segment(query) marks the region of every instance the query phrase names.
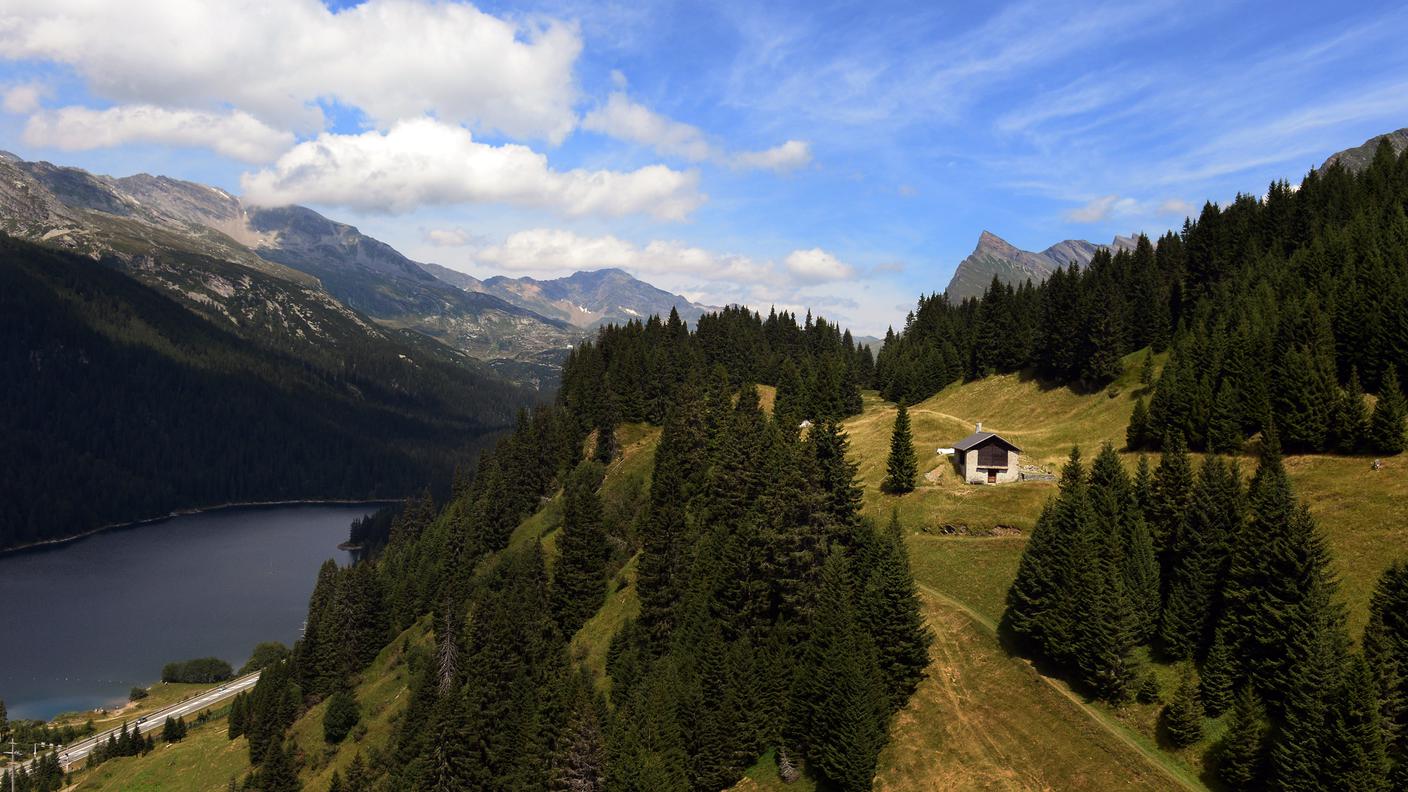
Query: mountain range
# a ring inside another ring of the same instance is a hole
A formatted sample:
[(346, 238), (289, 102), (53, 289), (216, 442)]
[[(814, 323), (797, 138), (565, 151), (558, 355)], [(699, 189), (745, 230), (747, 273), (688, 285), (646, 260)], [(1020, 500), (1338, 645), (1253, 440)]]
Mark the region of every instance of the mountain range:
[(1097, 251), (1107, 248), (1115, 251), (1134, 248), (1134, 237), (1116, 236), (1110, 245), (1099, 245), (1083, 240), (1064, 240), (1040, 252), (1023, 251), (986, 230), (981, 233), (975, 250), (960, 263), (946, 289), (949, 299), (956, 303), (974, 297), (981, 297), (995, 276), (1003, 283), (1015, 286), (1028, 280), (1040, 284), (1057, 269), (1073, 264), (1082, 265), (1089, 263)]
[(646, 284), (617, 269), (581, 273), (555, 280), (497, 277), (484, 281), (444, 267), (412, 261), (387, 244), (302, 206), (271, 208), (251, 205), (215, 187), (146, 174), (115, 178), (43, 162), (30, 162), (0, 151), (0, 231), (14, 237), (108, 261), (144, 283), (165, 290), (189, 306), (239, 325), (259, 321), (254, 314), (277, 311), (278, 331), (314, 344), (321, 328), (306, 304), (318, 301), (324, 309), (345, 311), (385, 330), (409, 330), (440, 341), (451, 350), (487, 364), (510, 379), (550, 389), (565, 352), (595, 326), (677, 309), (685, 320), (695, 321), (707, 308)]

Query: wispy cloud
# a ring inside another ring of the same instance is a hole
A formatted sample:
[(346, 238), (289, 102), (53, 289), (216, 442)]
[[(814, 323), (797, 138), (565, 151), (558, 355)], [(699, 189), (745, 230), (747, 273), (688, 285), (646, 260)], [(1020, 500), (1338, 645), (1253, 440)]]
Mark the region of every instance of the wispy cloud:
[(737, 168), (749, 170), (759, 169), (785, 172), (804, 166), (811, 161), (810, 145), (804, 141), (790, 140), (766, 150), (730, 152), (710, 138), (698, 127), (668, 118), (633, 100), (622, 91), (612, 92), (604, 104), (588, 112), (582, 119), (582, 128), (623, 140), (648, 146), (662, 156), (679, 158), (692, 162), (711, 161)]

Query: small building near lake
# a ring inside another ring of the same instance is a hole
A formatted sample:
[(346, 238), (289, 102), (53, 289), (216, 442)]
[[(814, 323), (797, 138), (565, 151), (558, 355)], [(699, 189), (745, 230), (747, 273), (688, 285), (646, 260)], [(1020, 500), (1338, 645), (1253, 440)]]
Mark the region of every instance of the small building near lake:
[(994, 433), (982, 431), (982, 424), (978, 423), (974, 433), (954, 444), (953, 449), (959, 471), (965, 482), (972, 484), (995, 484), (1013, 482), (1020, 480), (1019, 456), (1021, 448)]

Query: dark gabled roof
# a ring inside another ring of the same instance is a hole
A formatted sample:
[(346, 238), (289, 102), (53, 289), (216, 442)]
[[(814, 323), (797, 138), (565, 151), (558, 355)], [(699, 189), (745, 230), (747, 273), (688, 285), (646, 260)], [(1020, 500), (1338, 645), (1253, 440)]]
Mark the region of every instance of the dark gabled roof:
[(1019, 447), (994, 433), (988, 432), (975, 432), (957, 443), (953, 447), (955, 451), (964, 452), (990, 440), (995, 440), (999, 443), (1015, 451), (1022, 451)]

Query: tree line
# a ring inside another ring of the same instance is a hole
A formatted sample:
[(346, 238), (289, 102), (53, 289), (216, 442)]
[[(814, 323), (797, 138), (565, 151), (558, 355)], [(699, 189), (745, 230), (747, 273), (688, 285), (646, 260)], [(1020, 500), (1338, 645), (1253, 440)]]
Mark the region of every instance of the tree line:
[[(355, 682), (394, 634), (417, 623), (430, 625), (431, 642), (400, 641), (392, 645), (411, 675), (408, 702), (388, 748), (357, 756), (356, 771), (334, 777), (335, 789), (723, 789), (771, 749), (787, 774), (805, 772), (836, 789), (867, 790), (894, 711), (905, 704), (928, 664), (928, 640), (897, 522), (881, 529), (860, 517), (860, 491), (838, 419), (847, 409), (842, 388), (857, 389), (866, 354), (826, 321), (729, 311), (703, 319), (693, 333), (674, 317), (605, 328), (570, 357), (559, 403), (522, 412), (515, 428), (470, 471), (459, 471), (448, 502), (438, 506), (428, 493), (409, 499), (386, 523), (384, 548), (347, 569), (325, 563), (311, 597), (306, 632), (286, 660), (267, 667), (256, 687), (233, 702), (228, 734), (247, 737), (253, 769), (243, 784), (267, 792), (295, 789), (301, 757), (285, 735), (296, 717), (325, 699), (324, 739), (339, 742), (358, 722)], [(571, 648), (572, 638), (595, 616), (616, 584), (634, 578), (641, 614), (620, 627), (607, 652), (608, 694)], [(619, 461), (618, 421), (663, 424), (649, 477), (607, 479)], [(774, 417), (763, 410), (753, 378), (774, 378), (791, 343), (817, 350), (797, 357), (810, 367), (805, 390), (779, 387), (797, 407)], [(537, 541), (509, 542), (516, 527), (554, 496), (552, 550)]]
[(1258, 467), (1247, 485), (1236, 461), (1212, 455), (1195, 471), (1185, 447), (1175, 434), (1154, 469), (1142, 457), (1136, 476), (1128, 476), (1108, 443), (1088, 468), (1076, 449), (1063, 469), (1059, 493), (1042, 511), (1009, 592), (1001, 630), (1018, 650), (1051, 663), (1091, 694), (1112, 702), (1159, 702), (1165, 694), (1144, 658), (1153, 656), (1182, 664), (1181, 679), (1161, 717), (1166, 738), (1180, 748), (1203, 740), (1205, 719), (1229, 713), (1227, 733), (1209, 756), (1213, 771), (1232, 788), (1252, 790), (1334, 789), (1373, 792), (1403, 788), (1408, 778), (1408, 676), (1408, 564), (1394, 564), (1380, 578), (1359, 652), (1352, 649), (1325, 539), (1306, 507), (1295, 500), (1274, 431), (1263, 442)]
[(258, 328), (205, 317), (102, 263), (0, 236), (0, 375), (7, 384), (0, 394), (0, 492), (0, 548), (74, 535), (100, 526), (162, 515), (180, 509), (236, 502), (313, 498), (401, 497), (433, 482), (486, 436), (511, 424), (516, 406), (529, 400), (524, 392), (414, 339), (404, 342), (341, 317), (335, 355), (311, 342), (275, 338)]
[[(1408, 154), (1396, 155), (1385, 142), (1367, 167), (1356, 173), (1338, 165), (1308, 174), (1297, 188), (1276, 181), (1262, 198), (1240, 195), (1225, 207), (1207, 203), (1197, 218), (1153, 243), (1142, 235), (1132, 250), (1100, 251), (1088, 265), (1057, 270), (1044, 284), (1009, 286), (995, 280), (984, 296), (955, 305), (939, 294), (922, 297), (899, 333), (890, 332), (876, 362), (875, 382), (887, 399), (914, 403), (952, 382), (1028, 369), (1047, 379), (1097, 389), (1119, 375), (1122, 356), (1144, 348), (1170, 354), (1148, 402), (1139, 409), (1129, 437), (1134, 447), (1156, 448), (1176, 431), (1191, 448), (1232, 452), (1247, 438), (1274, 427), (1286, 451), (1398, 452), (1404, 407), (1398, 378), (1408, 357), (1408, 195)], [(1373, 419), (1366, 414), (1363, 393), (1377, 393), (1386, 413)]]

